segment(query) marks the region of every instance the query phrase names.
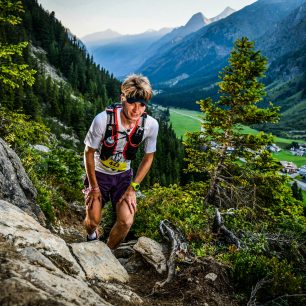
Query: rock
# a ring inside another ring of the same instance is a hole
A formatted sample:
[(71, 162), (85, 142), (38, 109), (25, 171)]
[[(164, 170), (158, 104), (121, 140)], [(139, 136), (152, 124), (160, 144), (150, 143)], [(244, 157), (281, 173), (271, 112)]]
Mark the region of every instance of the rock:
[(51, 150), (46, 146), (37, 144), (32, 147), (38, 151), (45, 153), (47, 153)]
[(144, 304), (142, 300), (137, 294), (133, 292), (131, 288), (127, 286), (122, 284), (108, 283), (98, 283), (97, 286), (101, 289), (104, 294), (102, 295), (106, 295), (108, 296), (110, 300), (115, 301), (115, 303), (113, 304), (120, 305), (131, 305), (131, 306)]
[(64, 240), (53, 234), (48, 230), (40, 225), (36, 220), (17, 207), (12, 204), (2, 200), (0, 200), (0, 232), (6, 240), (11, 241), (16, 248), (21, 251), (23, 249), (27, 247), (33, 247), (41, 252), (45, 256), (51, 260), (53, 264), (68, 274), (77, 276), (83, 279), (85, 276), (81, 268), (71, 254), (69, 249)]
[(51, 271), (59, 271), (59, 269), (53, 264), (51, 260), (50, 260), (37, 250), (33, 247), (27, 247), (20, 252), (24, 257), (26, 257), (31, 264), (38, 265), (47, 269)]
[(112, 253), (108, 246), (104, 243), (100, 241), (95, 241), (93, 242), (73, 243), (70, 245), (73, 253), (82, 267), (86, 275), (87, 279), (97, 279), (101, 281), (110, 281), (115, 280), (120, 282), (125, 283), (129, 281), (129, 276), (127, 272), (117, 259)]
[(124, 259), (131, 257), (133, 254), (134, 256), (135, 250), (131, 247), (133, 246), (125, 245), (119, 245), (119, 247), (114, 250), (113, 253), (115, 257), (119, 259), (120, 258), (126, 258)]
[(0, 138), (0, 199), (4, 199), (20, 208), (35, 219), (41, 223), (39, 224), (45, 225), (46, 219), (44, 215), (39, 206), (34, 203), (37, 192), (31, 181), (27, 175), (23, 167), (19, 158), (16, 154), (7, 144), (4, 140)]
[(47, 305), (69, 306), (76, 305), (102, 305), (109, 306), (111, 305), (90, 288), (85, 282), (65, 274), (58, 270), (52, 271), (44, 267), (33, 265), (24, 257), (17, 253), (17, 250), (7, 242), (0, 241), (0, 259), (1, 265), (0, 280), (1, 284), (0, 289), (0, 305), (30, 305), (34, 306)]
[(206, 279), (210, 280), (214, 282), (217, 278), (217, 275), (214, 273), (209, 273), (205, 276), (205, 280)]
[(128, 272), (129, 273), (136, 273), (138, 270), (139, 269), (145, 266), (148, 263), (144, 262), (144, 261), (143, 257), (138, 253), (136, 253), (130, 257), (126, 262), (120, 261), (121, 263), (125, 268)]
[(149, 263), (154, 266), (158, 273), (162, 273), (166, 271), (167, 271), (167, 260), (164, 254), (164, 251), (162, 245), (155, 241), (149, 238), (145, 237), (141, 237), (137, 240), (139, 241), (134, 245), (134, 249), (143, 256), (144, 259)]

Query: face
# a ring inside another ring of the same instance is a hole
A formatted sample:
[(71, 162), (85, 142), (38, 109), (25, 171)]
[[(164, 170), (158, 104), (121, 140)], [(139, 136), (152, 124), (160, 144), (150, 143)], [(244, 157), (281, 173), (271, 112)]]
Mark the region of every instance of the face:
[(132, 103), (128, 103), (125, 98), (122, 100), (123, 111), (125, 115), (128, 119), (132, 121), (136, 121), (141, 117), (144, 112), (146, 108), (146, 107), (143, 103), (137, 102)]

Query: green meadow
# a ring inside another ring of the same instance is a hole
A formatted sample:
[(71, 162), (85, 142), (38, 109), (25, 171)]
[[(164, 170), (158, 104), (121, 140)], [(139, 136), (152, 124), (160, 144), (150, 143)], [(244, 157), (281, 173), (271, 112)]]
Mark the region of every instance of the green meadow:
[[(170, 121), (176, 134), (178, 138), (182, 137), (185, 138), (186, 132), (191, 132), (200, 131), (200, 125), (202, 112), (196, 111), (186, 110), (184, 109), (170, 108)], [(301, 157), (292, 155), (290, 151), (284, 150), (290, 143), (295, 140), (278, 137), (275, 137), (275, 144), (276, 144), (283, 149), (282, 151), (273, 154), (276, 159), (281, 160), (291, 161), (299, 167), (302, 165), (306, 165), (306, 156)], [(253, 134), (257, 134), (258, 131), (249, 127), (244, 126), (242, 130), (243, 133)], [(300, 141), (298, 142), (302, 143), (306, 142)]]
[(184, 109), (170, 108), (170, 121), (175, 132), (178, 138), (184, 137), (186, 133), (187, 132), (191, 132), (200, 131), (200, 125), (201, 121), (200, 117), (202, 113), (197, 111), (186, 110)]

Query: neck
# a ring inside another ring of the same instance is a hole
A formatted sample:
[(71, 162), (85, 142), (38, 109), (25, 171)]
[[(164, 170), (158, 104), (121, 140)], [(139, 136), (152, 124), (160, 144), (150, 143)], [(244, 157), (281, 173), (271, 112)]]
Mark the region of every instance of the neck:
[(124, 128), (130, 129), (130, 128), (134, 127), (134, 126), (136, 122), (137, 121), (132, 120), (128, 117), (127, 116), (123, 108), (122, 109), (120, 113), (121, 123), (122, 124)]

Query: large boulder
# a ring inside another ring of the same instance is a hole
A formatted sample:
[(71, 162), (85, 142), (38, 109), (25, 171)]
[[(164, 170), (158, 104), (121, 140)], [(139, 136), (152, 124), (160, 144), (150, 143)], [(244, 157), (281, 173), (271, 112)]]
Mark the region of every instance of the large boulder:
[(94, 241), (89, 243), (87, 242), (79, 243), (75, 243), (71, 244), (71, 249), (75, 257), (77, 258), (85, 273), (87, 278), (92, 280), (96, 279), (102, 281), (118, 281), (124, 283), (129, 282), (129, 276), (127, 272), (117, 259), (112, 253), (106, 244), (100, 241)]
[(65, 305), (69, 306), (76, 305), (91, 305), (112, 306), (107, 302), (92, 289), (83, 281), (75, 278), (64, 273), (50, 263), (46, 264), (46, 260), (39, 256), (37, 261), (33, 260), (37, 254), (33, 256), (33, 249), (29, 251), (32, 260), (29, 260), (25, 255), (18, 252), (14, 246), (0, 236), (0, 262), (1, 264), (0, 279), (1, 284), (0, 289), (0, 305), (6, 306), (29, 305), (35, 306), (46, 305), (61, 306)]
[(149, 238), (145, 237), (140, 237), (137, 242), (134, 246), (133, 248), (149, 263), (154, 266), (158, 273), (163, 273), (167, 271), (167, 259), (165, 255), (166, 250), (165, 249), (162, 245), (155, 241)]
[(69, 245), (63, 240), (42, 226), (33, 218), (16, 206), (0, 199), (0, 284), (0, 305), (31, 305), (35, 306), (42, 305), (111, 305), (105, 298), (116, 305), (138, 305), (142, 303), (141, 298), (123, 283), (129, 282), (129, 275), (104, 242), (74, 243)]
[(20, 208), (28, 214), (37, 220), (43, 225), (45, 225), (46, 218), (45, 217), (39, 206), (34, 203), (37, 192), (31, 181), (25, 171), (18, 156), (16, 154), (8, 145), (4, 140), (0, 138), (0, 199), (6, 200), (11, 203), (12, 203)]
[(85, 278), (85, 274), (70, 252), (69, 248), (63, 239), (53, 234), (47, 229), (42, 226), (33, 218), (17, 207), (6, 201), (0, 200), (0, 234), (7, 240), (11, 241), (14, 246), (19, 250), (21, 250), (27, 247), (33, 247), (41, 252), (45, 256), (49, 258), (56, 266), (60, 266), (62, 270), (64, 269), (66, 273), (83, 278)]

